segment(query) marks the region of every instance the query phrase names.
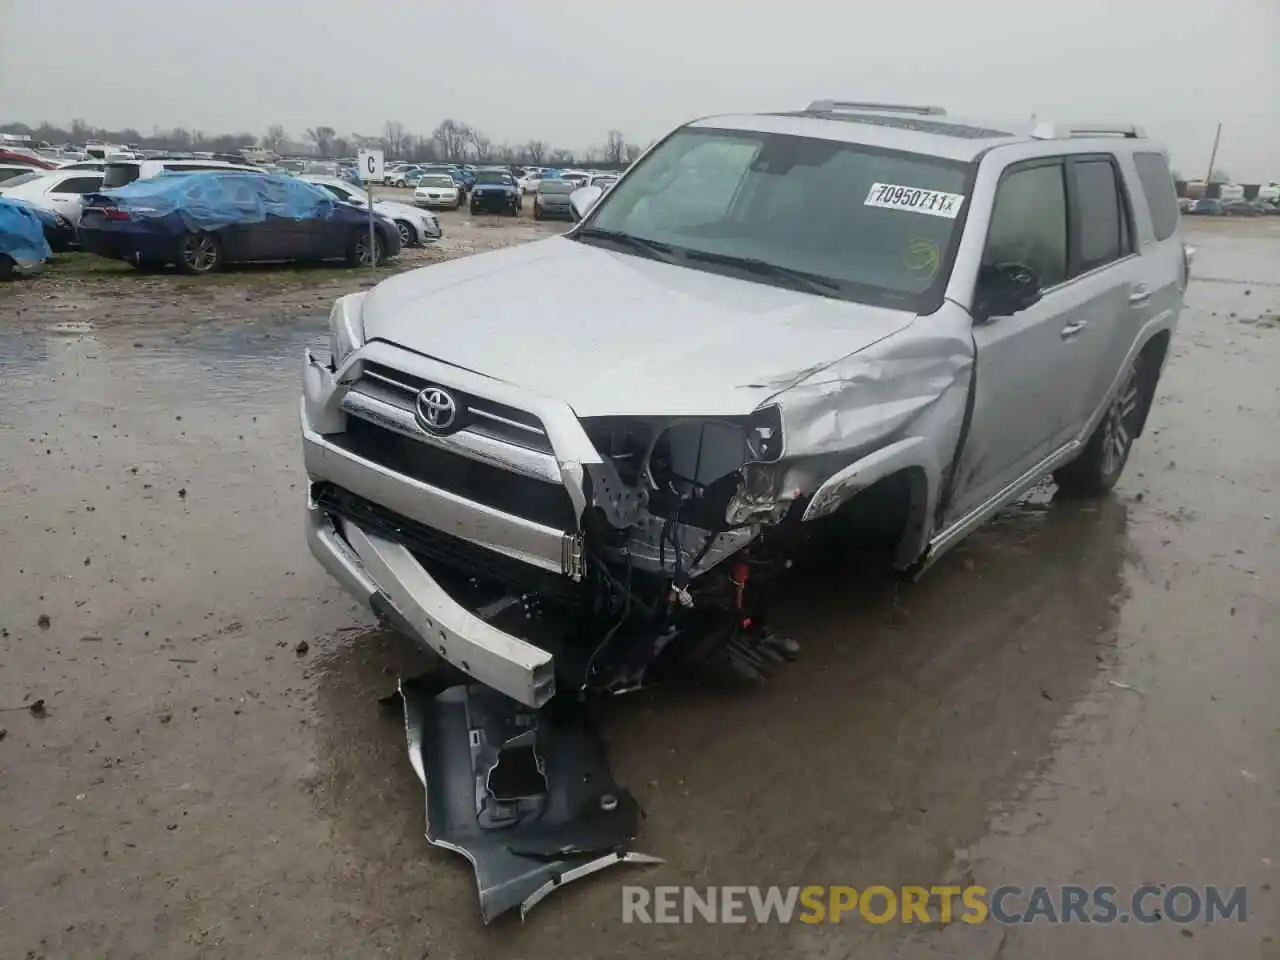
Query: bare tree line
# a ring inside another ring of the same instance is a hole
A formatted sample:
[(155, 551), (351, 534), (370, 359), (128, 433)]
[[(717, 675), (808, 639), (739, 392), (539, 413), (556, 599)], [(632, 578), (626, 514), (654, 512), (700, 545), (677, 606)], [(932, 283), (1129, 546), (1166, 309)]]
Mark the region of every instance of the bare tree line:
[[(366, 136), (355, 133), (340, 137), (332, 127), (322, 126), (307, 128), (304, 134), (305, 140), (321, 157), (347, 156), (359, 148), (382, 147), (389, 159), (417, 161), (469, 161), (479, 163), (563, 164), (577, 162), (625, 163), (634, 160), (642, 150), (640, 146), (628, 142), (620, 130), (610, 130), (603, 145), (578, 154), (569, 150), (554, 147), (541, 140), (531, 140), (520, 144), (496, 143), (483, 131), (466, 123), (449, 118), (444, 120), (428, 135), (414, 135), (400, 121), (387, 121), (380, 135)], [(269, 129), (262, 145), (278, 152), (290, 142), (284, 127), (276, 125)]]
[(204, 131), (180, 128), (164, 130), (155, 127), (149, 135), (132, 128), (112, 129), (92, 126), (77, 118), (66, 128), (46, 122), (33, 126), (17, 122), (0, 124), (0, 132), (31, 136), (37, 142), (81, 144), (90, 139), (111, 143), (134, 144), (143, 149), (186, 151), (230, 152), (256, 145), (281, 153), (312, 152), (326, 158), (352, 155), (359, 148), (381, 147), (389, 159), (416, 161), (466, 161), (478, 163), (520, 163), (550, 165), (597, 162), (620, 164), (634, 160), (643, 148), (627, 141), (621, 130), (609, 130), (603, 145), (576, 153), (537, 139), (518, 144), (496, 143), (477, 127), (451, 118), (443, 120), (429, 135), (415, 135), (399, 121), (387, 121), (380, 135), (340, 134), (331, 126), (319, 125), (305, 129), (299, 142), (292, 139), (283, 125), (272, 125), (262, 138), (249, 133), (207, 135)]
[(208, 135), (204, 131), (179, 127), (167, 130), (154, 128), (150, 136), (132, 128), (112, 129), (92, 126), (77, 118), (66, 128), (46, 122), (34, 126), (18, 122), (0, 124), (0, 133), (5, 133), (30, 136), (37, 142), (82, 144), (92, 138), (106, 143), (135, 144), (143, 148), (182, 151), (231, 152), (256, 144), (259, 138), (252, 133), (220, 134)]

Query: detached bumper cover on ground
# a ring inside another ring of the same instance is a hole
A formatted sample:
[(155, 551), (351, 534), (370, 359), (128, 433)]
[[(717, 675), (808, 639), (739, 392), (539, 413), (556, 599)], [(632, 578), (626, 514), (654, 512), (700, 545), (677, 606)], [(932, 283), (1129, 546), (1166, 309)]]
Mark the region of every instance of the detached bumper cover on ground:
[(579, 705), (558, 706), (535, 712), (481, 685), (442, 687), (423, 678), (400, 683), (410, 761), (426, 789), (427, 838), (432, 844), (463, 854), (474, 866), (482, 916), (485, 923), (518, 906), (522, 916), (557, 887), (621, 862), (660, 863), (658, 858), (624, 850), (638, 833), (640, 814), (635, 798), (615, 784), (602, 747)]

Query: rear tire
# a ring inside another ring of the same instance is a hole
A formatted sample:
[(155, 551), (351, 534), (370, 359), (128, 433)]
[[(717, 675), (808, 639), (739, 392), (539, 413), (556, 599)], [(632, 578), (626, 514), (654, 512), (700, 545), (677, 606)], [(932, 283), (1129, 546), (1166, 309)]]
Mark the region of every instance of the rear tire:
[(0, 279), (7, 279), (13, 275), (15, 268), (15, 261), (9, 256), (4, 254), (0, 254)]
[(183, 272), (192, 275), (206, 275), (215, 272), (222, 266), (223, 254), (217, 237), (209, 233), (186, 233), (179, 244), (178, 268)]
[(1154, 385), (1147, 374), (1146, 359), (1140, 354), (1131, 364), (1115, 397), (1079, 457), (1054, 473), (1054, 480), (1065, 495), (1079, 497), (1098, 497), (1111, 490), (1120, 477), (1127, 462), (1137, 432), (1141, 427)]

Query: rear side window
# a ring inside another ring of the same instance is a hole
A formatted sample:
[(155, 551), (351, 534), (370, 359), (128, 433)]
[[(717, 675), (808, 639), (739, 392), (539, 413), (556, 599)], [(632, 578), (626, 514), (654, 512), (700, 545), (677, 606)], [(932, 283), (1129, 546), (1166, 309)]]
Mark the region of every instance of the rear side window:
[(1078, 252), (1075, 273), (1084, 273), (1119, 259), (1131, 252), (1127, 218), (1122, 190), (1118, 182), (1116, 167), (1108, 158), (1075, 160), (1071, 163), (1078, 228)]
[(96, 192), (101, 188), (103, 178), (95, 176), (69, 178), (51, 189), (50, 193), (61, 194), (70, 194), (81, 195)]
[(1068, 253), (1067, 206), (1063, 164), (1056, 162), (1014, 169), (1000, 181), (993, 208), (983, 260), (983, 266), (1002, 264), (1020, 264), (1033, 269), (1045, 289), (1061, 283), (1067, 278)]
[(1161, 153), (1141, 152), (1133, 155), (1141, 187), (1151, 215), (1155, 237), (1159, 241), (1166, 240), (1176, 232), (1179, 222), (1179, 213), (1174, 183), (1166, 158)]
[(105, 190), (124, 186), (138, 179), (140, 171), (140, 165), (136, 163), (108, 163), (105, 167), (102, 185)]

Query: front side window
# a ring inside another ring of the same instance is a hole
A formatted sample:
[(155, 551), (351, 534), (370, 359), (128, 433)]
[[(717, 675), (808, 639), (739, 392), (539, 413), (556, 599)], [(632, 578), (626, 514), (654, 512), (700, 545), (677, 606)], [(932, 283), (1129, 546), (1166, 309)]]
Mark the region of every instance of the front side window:
[(1118, 185), (1115, 166), (1109, 159), (1076, 160), (1072, 165), (1079, 230), (1079, 247), (1077, 273), (1087, 272), (1112, 262), (1129, 253), (1127, 219), (1123, 207), (1123, 196)]
[(669, 137), (599, 201), (573, 238), (617, 246), (619, 233), (635, 248), (637, 238), (682, 265), (851, 300), (930, 312), (940, 301), (962, 220), (972, 165), (931, 156), (885, 150), (852, 143), (773, 133), (686, 128)]
[(1064, 282), (1068, 273), (1067, 208), (1063, 163), (1058, 161), (1013, 169), (1004, 175), (997, 189), (982, 263), (984, 267), (1018, 263), (1034, 271), (1043, 289)]

